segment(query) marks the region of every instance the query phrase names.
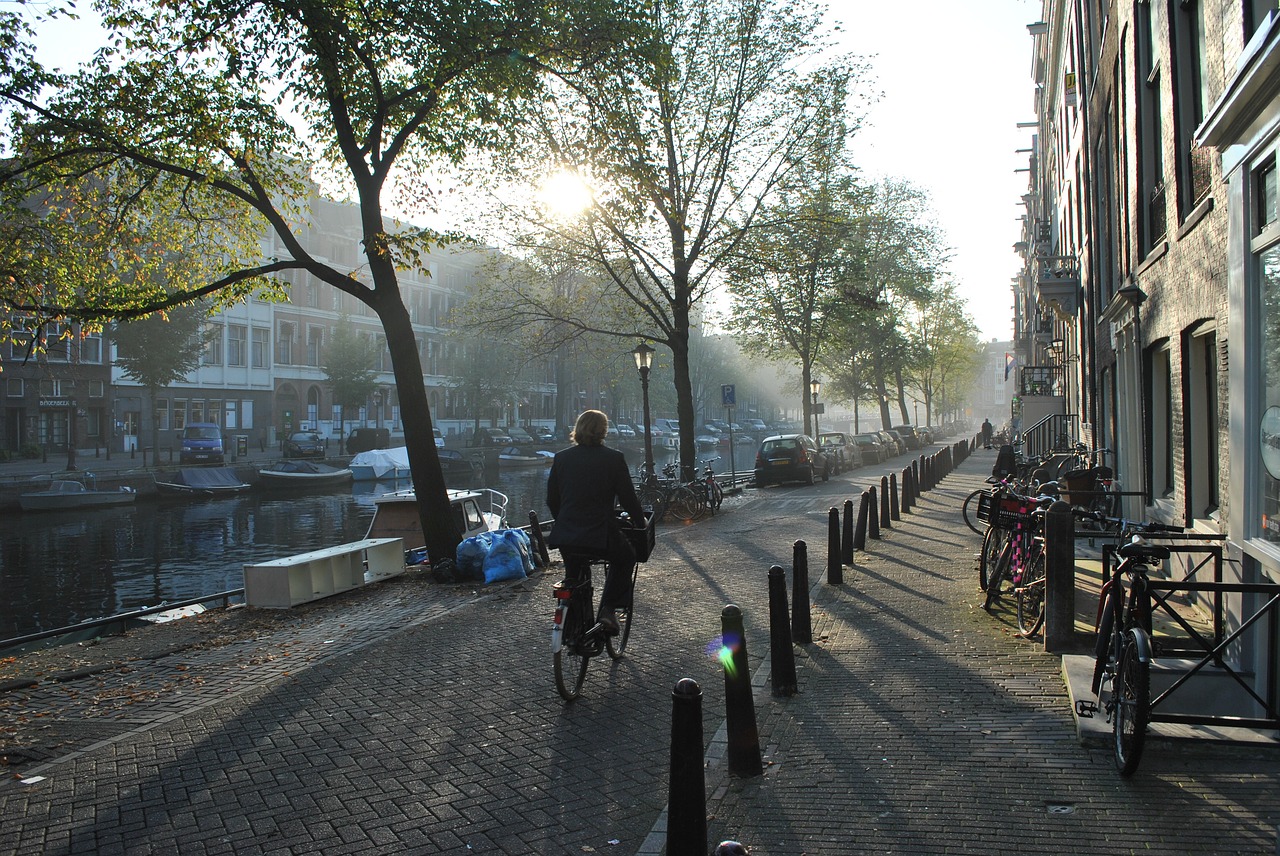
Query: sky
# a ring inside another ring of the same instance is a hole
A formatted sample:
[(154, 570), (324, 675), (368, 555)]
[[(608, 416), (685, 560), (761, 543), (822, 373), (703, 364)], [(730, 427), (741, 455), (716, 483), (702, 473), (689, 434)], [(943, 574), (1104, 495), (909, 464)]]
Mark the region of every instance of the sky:
[(1030, 0), (914, 0), (908, 3), (887, 3), (882, 0), (831, 0), (831, 14), (843, 22), (842, 49), (870, 58), (882, 99), (870, 110), (869, 123), (854, 142), (855, 162), (870, 178), (894, 175), (928, 190), (940, 224), (953, 250), (951, 273), (984, 339), (1009, 340), (1013, 334), (1011, 281), (1021, 266), (1012, 246), (1020, 237), (1021, 196), (1028, 190), (1028, 173), (1014, 171), (1028, 166), (1028, 155), (1015, 151), (1030, 147), (1033, 130), (1016, 128), (1018, 123), (1035, 120), (1031, 72), (1033, 40), (1025, 26), (1040, 20), (1041, 4)]
[[(887, 176), (904, 179), (927, 190), (953, 253), (950, 274), (985, 340), (1012, 338), (1012, 280), (1021, 266), (1012, 246), (1020, 237), (1021, 198), (1028, 186), (1027, 156), (1015, 150), (1029, 148), (1032, 130), (1016, 128), (1018, 123), (1034, 120), (1031, 68), (1033, 41), (1025, 26), (1040, 19), (1041, 3), (1036, 0), (916, 0), (904, 4), (881, 0), (830, 0), (830, 16), (842, 24), (838, 50), (869, 58), (880, 98), (853, 143), (855, 162), (869, 180)], [(40, 57), (46, 64), (68, 66), (89, 55), (103, 37), (94, 22), (62, 23), (42, 39)]]

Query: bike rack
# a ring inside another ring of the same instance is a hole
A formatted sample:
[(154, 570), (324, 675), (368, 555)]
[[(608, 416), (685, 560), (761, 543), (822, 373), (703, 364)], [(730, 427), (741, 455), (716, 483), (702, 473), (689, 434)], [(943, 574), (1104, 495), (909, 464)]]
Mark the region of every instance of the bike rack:
[[(1280, 729), (1280, 712), (1277, 708), (1277, 664), (1273, 655), (1280, 637), (1280, 585), (1272, 583), (1228, 583), (1222, 581), (1223, 550), (1220, 544), (1175, 544), (1167, 544), (1172, 554), (1202, 555), (1182, 578), (1177, 580), (1148, 577), (1148, 614), (1168, 617), (1184, 631), (1192, 645), (1177, 647), (1164, 638), (1153, 635), (1153, 658), (1199, 658), (1194, 665), (1150, 701), (1151, 721), (1189, 725), (1211, 725), (1266, 729)], [(1221, 669), (1265, 712), (1265, 717), (1160, 712), (1158, 707), (1209, 665)], [(1225, 655), (1228, 649), (1265, 618), (1267, 622), (1265, 643), (1258, 645), (1266, 654), (1258, 671), (1267, 680), (1264, 699), (1233, 666)], [(1171, 600), (1179, 593), (1211, 595), (1212, 630), (1207, 636), (1188, 622), (1174, 607)], [(1225, 595), (1258, 595), (1263, 602), (1250, 614), (1242, 613), (1240, 626), (1228, 633), (1226, 627)], [(1164, 534), (1147, 540), (1224, 540), (1224, 536), (1192, 534)], [(1116, 546), (1109, 544), (1103, 546), (1103, 579), (1110, 579)], [(1213, 581), (1193, 579), (1202, 569), (1212, 566)]]

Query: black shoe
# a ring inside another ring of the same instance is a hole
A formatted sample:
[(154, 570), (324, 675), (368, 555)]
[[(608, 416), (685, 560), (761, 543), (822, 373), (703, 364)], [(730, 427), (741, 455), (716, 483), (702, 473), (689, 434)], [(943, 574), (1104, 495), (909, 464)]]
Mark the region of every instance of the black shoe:
[(612, 609), (601, 612), (598, 617), (598, 621), (607, 635), (614, 636), (620, 634), (620, 625)]

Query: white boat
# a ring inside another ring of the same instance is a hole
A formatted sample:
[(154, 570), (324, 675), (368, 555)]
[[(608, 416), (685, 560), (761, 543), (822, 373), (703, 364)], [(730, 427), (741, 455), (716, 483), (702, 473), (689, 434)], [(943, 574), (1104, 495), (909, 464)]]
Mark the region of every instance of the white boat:
[(70, 480), (52, 480), (47, 489), (22, 493), (19, 497), (20, 507), (25, 511), (52, 511), (123, 505), (134, 503), (138, 495), (134, 489), (124, 486), (116, 490), (99, 490), (87, 486), (83, 482)]
[(547, 451), (526, 452), (515, 446), (509, 446), (502, 449), (498, 456), (499, 465), (505, 467), (519, 467), (550, 466), (554, 457), (554, 453)]
[[(416, 493), (412, 488), (384, 494), (375, 498), (375, 513), (365, 538), (401, 538), (407, 551), (422, 549), (426, 539), (421, 528)], [(456, 525), (464, 539), (483, 532), (507, 528), (506, 513), (509, 500), (506, 495), (488, 488), (447, 490)]]
[(398, 447), (387, 449), (378, 449), (361, 452), (353, 456), (348, 466), (351, 470), (355, 481), (398, 480), (409, 479), (411, 475), (407, 447)]
[(285, 460), (259, 470), (260, 484), (265, 487), (308, 489), (315, 488), (326, 488), (352, 481), (352, 471), (348, 468), (338, 468), (305, 460)]

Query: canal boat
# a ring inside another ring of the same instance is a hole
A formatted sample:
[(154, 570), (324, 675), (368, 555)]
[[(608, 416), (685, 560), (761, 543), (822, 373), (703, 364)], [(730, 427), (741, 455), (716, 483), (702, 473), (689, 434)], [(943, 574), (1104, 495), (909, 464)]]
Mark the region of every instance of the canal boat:
[(353, 477), (351, 468), (338, 468), (312, 461), (297, 459), (281, 461), (258, 470), (260, 486), (271, 488), (312, 489), (324, 489), (337, 486), (351, 482)]
[(96, 481), (93, 488), (81, 481), (69, 480), (52, 480), (46, 489), (21, 493), (19, 497), (20, 508), (25, 511), (62, 511), (123, 505), (134, 503), (137, 497), (136, 491), (129, 487), (122, 487), (116, 490), (96, 490)]
[(352, 457), (348, 465), (351, 470), (355, 481), (402, 480), (411, 478), (409, 459), (406, 446), (387, 449), (378, 449), (361, 452)]
[[(375, 513), (365, 538), (401, 538), (407, 551), (420, 550), (425, 543), (420, 521), (416, 494), (413, 488), (383, 494), (375, 499)], [(504, 493), (487, 488), (474, 489), (448, 489), (447, 491), (456, 526), (464, 539), (486, 531), (492, 531), (507, 528), (506, 516), (509, 499)]]
[(554, 457), (554, 453), (546, 451), (527, 452), (516, 446), (506, 446), (498, 453), (498, 462), (500, 467), (525, 467), (550, 466)]
[(248, 490), (251, 486), (239, 478), (231, 468), (221, 467), (211, 468), (183, 468), (174, 473), (158, 475), (154, 477), (156, 488), (162, 494), (170, 496), (189, 497), (203, 497), (233, 495)]

